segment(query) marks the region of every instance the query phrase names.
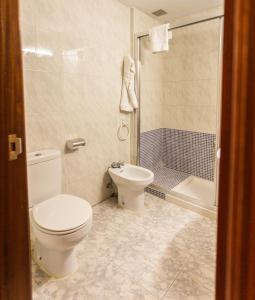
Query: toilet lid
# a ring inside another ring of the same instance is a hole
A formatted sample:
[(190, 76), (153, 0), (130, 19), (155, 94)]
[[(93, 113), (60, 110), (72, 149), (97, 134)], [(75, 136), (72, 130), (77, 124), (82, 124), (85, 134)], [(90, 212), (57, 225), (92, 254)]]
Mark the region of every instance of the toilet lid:
[(32, 211), (32, 216), (35, 222), (41, 227), (47, 230), (52, 231), (68, 231), (81, 226), (89, 221), (92, 216), (92, 209), (89, 203), (85, 200), (71, 195), (62, 194), (44, 201), (35, 206)]

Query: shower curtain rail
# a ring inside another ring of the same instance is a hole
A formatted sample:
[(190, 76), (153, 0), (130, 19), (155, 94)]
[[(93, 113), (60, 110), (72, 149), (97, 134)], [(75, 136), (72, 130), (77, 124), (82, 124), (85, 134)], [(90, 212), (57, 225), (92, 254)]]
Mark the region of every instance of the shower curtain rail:
[[(206, 18), (208, 19), (204, 19), (197, 21), (193, 21), (195, 22), (188, 23), (181, 25), (169, 28), (168, 30), (171, 31), (182, 28), (187, 27), (193, 25), (194, 25), (205, 22), (217, 19), (220, 19), (224, 17), (224, 13), (223, 15), (219, 15), (214, 17)], [(144, 37), (149, 36), (149, 33), (140, 33), (142, 34), (138, 34), (137, 37), (140, 38)]]

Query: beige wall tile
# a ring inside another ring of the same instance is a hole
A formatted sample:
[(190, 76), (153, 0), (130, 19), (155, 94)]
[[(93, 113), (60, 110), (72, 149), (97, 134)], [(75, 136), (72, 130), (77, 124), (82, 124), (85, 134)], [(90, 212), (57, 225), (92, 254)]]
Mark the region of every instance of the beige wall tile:
[(20, 20), (24, 25), (24, 23), (29, 24), (30, 24), (34, 25), (35, 19), (35, 13), (34, 0), (21, 0), (23, 1), (19, 1), (19, 16)]
[[(63, 29), (63, 25), (68, 21), (66, 17), (62, 1), (52, 0), (24, 0), (27, 2), (31, 2), (32, 8), (34, 9), (30, 12), (33, 14), (35, 23), (36, 23), (37, 28), (39, 28), (42, 30), (48, 30), (57, 31), (61, 32)], [(21, 5), (24, 6), (27, 4), (23, 5), (21, 1)]]
[(36, 56), (35, 52), (36, 48), (36, 30), (34, 25), (22, 22), (20, 27), (21, 29), (21, 39), (22, 53), (24, 68), (27, 69), (35, 69), (36, 63)]
[(164, 125), (163, 127), (167, 128), (171, 128), (190, 131), (210, 133), (215, 133), (216, 121), (216, 110), (215, 106), (200, 106), (198, 105), (194, 106), (190, 106), (187, 105), (183, 106), (169, 106), (165, 108), (164, 115)]
[(218, 100), (219, 51), (220, 31), (220, 25), (219, 20), (212, 21), (179, 29), (173, 32), (173, 39), (170, 43), (170, 50), (165, 55), (164, 92), (164, 127), (203, 132), (216, 133), (216, 108)]
[(206, 105), (216, 105), (217, 94), (218, 90), (217, 85), (217, 80), (200, 80), (180, 81), (176, 81), (164, 82), (164, 87), (163, 89), (165, 100), (164, 104), (167, 106), (170, 105), (179, 105), (183, 106), (185, 105), (192, 106), (201, 105), (199, 106)]
[(143, 132), (163, 127), (163, 97), (162, 86), (163, 88), (162, 82), (158, 81), (145, 81), (141, 83), (141, 89), (140, 93), (141, 97), (141, 131)]
[[(114, 0), (77, 0), (73, 1), (65, 0), (61, 1), (53, 0), (21, 0), (21, 22), (23, 47), (31, 47), (36, 54), (23, 55), (26, 111), (27, 149), (32, 151), (44, 148), (56, 148), (62, 151), (64, 191), (84, 198), (93, 204), (101, 201), (109, 196), (111, 191), (105, 187), (109, 181), (107, 170), (112, 161), (117, 160), (130, 161), (130, 137), (124, 142), (119, 141), (117, 137), (117, 130), (123, 118), (129, 125), (130, 116), (119, 112), (119, 104), (121, 92), (123, 56), (130, 52), (130, 9)], [(66, 153), (65, 148), (66, 140), (77, 137), (84, 137), (87, 143), (85, 147), (73, 153)], [(46, 50), (53, 55), (40, 55), (40, 50)]]
[(36, 65), (36, 70), (50, 72), (62, 72), (62, 53), (63, 49), (62, 40), (62, 33), (54, 30), (44, 30), (37, 27), (36, 32), (36, 41), (37, 39), (36, 48), (36, 58), (37, 56)]
[(28, 70), (24, 70), (24, 88), (26, 108), (26, 112), (29, 114), (48, 115), (46, 114), (63, 113), (63, 74), (59, 73), (34, 71)]
[(27, 115), (26, 122), (26, 133), (27, 151), (35, 151), (41, 149), (60, 149), (63, 154), (64, 148), (64, 122), (62, 114), (51, 113), (43, 114), (31, 114)]

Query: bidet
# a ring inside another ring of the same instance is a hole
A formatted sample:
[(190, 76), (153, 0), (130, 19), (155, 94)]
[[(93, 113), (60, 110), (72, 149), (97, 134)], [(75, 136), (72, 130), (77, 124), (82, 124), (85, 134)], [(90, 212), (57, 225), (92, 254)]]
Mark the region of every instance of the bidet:
[(118, 190), (118, 205), (122, 207), (134, 210), (138, 210), (144, 208), (144, 188), (153, 182), (154, 178), (153, 172), (145, 168), (125, 163), (124, 165), (118, 165), (120, 166), (115, 165), (109, 168), (109, 173), (112, 179), (117, 186)]

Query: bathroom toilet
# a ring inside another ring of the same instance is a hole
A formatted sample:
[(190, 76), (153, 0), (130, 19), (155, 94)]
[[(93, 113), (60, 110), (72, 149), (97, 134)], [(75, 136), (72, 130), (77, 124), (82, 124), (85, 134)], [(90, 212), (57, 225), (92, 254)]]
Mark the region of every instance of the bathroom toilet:
[(34, 258), (44, 271), (50, 275), (56, 277), (62, 277), (74, 272), (77, 268), (77, 261), (75, 253), (75, 246), (83, 240), (90, 230), (92, 223), (92, 209), (89, 203), (85, 200), (71, 195), (61, 194), (61, 158), (60, 151), (56, 150), (44, 150), (30, 153), (29, 152), (27, 161), (28, 169), (28, 182), (29, 200), (31, 225), (35, 240)]
[(118, 190), (118, 202), (119, 206), (124, 207), (129, 209), (138, 210), (144, 208), (144, 191), (145, 187), (152, 183), (154, 179), (154, 175), (153, 172), (145, 168), (129, 164), (125, 164), (118, 167), (114, 168), (113, 167), (109, 168), (109, 173), (112, 179), (117, 186)]

